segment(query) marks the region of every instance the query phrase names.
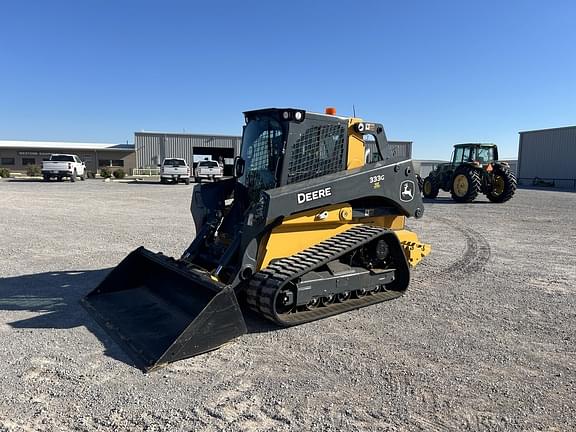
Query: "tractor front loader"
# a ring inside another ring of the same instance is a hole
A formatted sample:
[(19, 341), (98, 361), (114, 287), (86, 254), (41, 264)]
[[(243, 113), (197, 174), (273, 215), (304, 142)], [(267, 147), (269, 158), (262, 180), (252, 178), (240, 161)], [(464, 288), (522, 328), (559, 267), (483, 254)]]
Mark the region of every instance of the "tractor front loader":
[(380, 155), (385, 154), (387, 142), (382, 125), (329, 114), (317, 114), (298, 109), (265, 109), (246, 112), (240, 156), (235, 159), (235, 177), (215, 183), (195, 185), (191, 207), (197, 236), (178, 260), (139, 248), (126, 257), (82, 303), (144, 371), (212, 350), (247, 332), (241, 307), (250, 309), (280, 326), (292, 326), (352, 310), (401, 296), (408, 287), (411, 268), (430, 252), (430, 247), (419, 242), (416, 234), (405, 229), (405, 217), (422, 217), (424, 210), (411, 161), (397, 158), (366, 163), (365, 137), (376, 141)]

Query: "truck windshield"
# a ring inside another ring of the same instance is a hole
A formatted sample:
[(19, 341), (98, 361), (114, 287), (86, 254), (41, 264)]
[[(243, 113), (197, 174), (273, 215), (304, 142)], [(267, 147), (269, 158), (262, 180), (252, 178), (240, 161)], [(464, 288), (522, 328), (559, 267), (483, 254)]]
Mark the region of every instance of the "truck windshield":
[(186, 163), (184, 160), (178, 159), (167, 159), (164, 161), (164, 165), (177, 167), (186, 165)]
[(200, 162), (199, 165), (201, 167), (213, 168), (217, 168), (218, 166), (217, 162), (213, 161), (202, 161), (204, 162)]
[(276, 168), (284, 149), (284, 135), (281, 123), (270, 117), (261, 117), (261, 118), (250, 120), (246, 126), (244, 131), (242, 145), (242, 157), (245, 162), (244, 174), (238, 180), (254, 193), (258, 193), (262, 190), (273, 188), (277, 185), (277, 179), (275, 178)]
[(65, 155), (53, 155), (50, 157), (50, 161), (70, 162), (75, 162), (74, 158), (73, 156)]

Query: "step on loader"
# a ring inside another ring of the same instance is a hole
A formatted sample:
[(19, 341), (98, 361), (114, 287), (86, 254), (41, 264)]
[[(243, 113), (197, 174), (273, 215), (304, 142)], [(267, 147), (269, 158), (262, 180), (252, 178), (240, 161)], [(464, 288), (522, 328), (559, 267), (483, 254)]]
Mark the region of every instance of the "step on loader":
[[(424, 209), (411, 161), (388, 156), (388, 145), (382, 125), (336, 115), (330, 108), (323, 115), (298, 109), (273, 109), (246, 111), (240, 156), (235, 159), (234, 177), (219, 182), (195, 185), (192, 194), (191, 210), (196, 228), (196, 237), (178, 260), (140, 247), (131, 253), (82, 301), (85, 307), (142, 369), (149, 371), (171, 362), (208, 352), (247, 332), (243, 311), (248, 308), (280, 326), (293, 326), (402, 296), (408, 286), (411, 268), (430, 252), (430, 246), (420, 243), (415, 233), (405, 229), (405, 217), (422, 217)], [(367, 150), (366, 141), (375, 141), (377, 152)]]

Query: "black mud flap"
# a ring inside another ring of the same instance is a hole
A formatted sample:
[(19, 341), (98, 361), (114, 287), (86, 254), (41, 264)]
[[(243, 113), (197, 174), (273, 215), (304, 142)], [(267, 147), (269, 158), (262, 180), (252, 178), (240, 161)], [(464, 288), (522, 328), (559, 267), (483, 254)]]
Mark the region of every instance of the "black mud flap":
[(246, 325), (233, 288), (212, 280), (205, 274), (198, 271), (192, 271), (173, 259), (149, 251), (141, 247), (129, 254), (106, 278), (97, 288), (82, 299), (82, 304), (143, 370), (149, 371), (171, 362), (208, 352), (247, 332)]

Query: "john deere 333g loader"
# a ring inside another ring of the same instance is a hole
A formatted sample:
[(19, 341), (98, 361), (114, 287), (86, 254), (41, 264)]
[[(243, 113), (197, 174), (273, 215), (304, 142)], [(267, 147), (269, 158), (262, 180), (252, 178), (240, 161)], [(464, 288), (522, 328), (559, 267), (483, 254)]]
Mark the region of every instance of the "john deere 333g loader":
[[(247, 332), (240, 304), (281, 326), (291, 326), (327, 317), (401, 296), (409, 285), (409, 269), (429, 253), (429, 246), (420, 243), (416, 235), (404, 228), (405, 217), (421, 217), (424, 211), (411, 161), (398, 158), (386, 159), (387, 142), (382, 125), (338, 116), (329, 110), (324, 114), (309, 113), (299, 109), (264, 109), (246, 112), (240, 156), (235, 160), (235, 178), (194, 186), (191, 209), (196, 228), (196, 237), (178, 260), (139, 248), (126, 257), (97, 288), (83, 299), (83, 304), (143, 370), (150, 370), (164, 364), (210, 351)], [(379, 155), (366, 151), (365, 140), (375, 141)]]

